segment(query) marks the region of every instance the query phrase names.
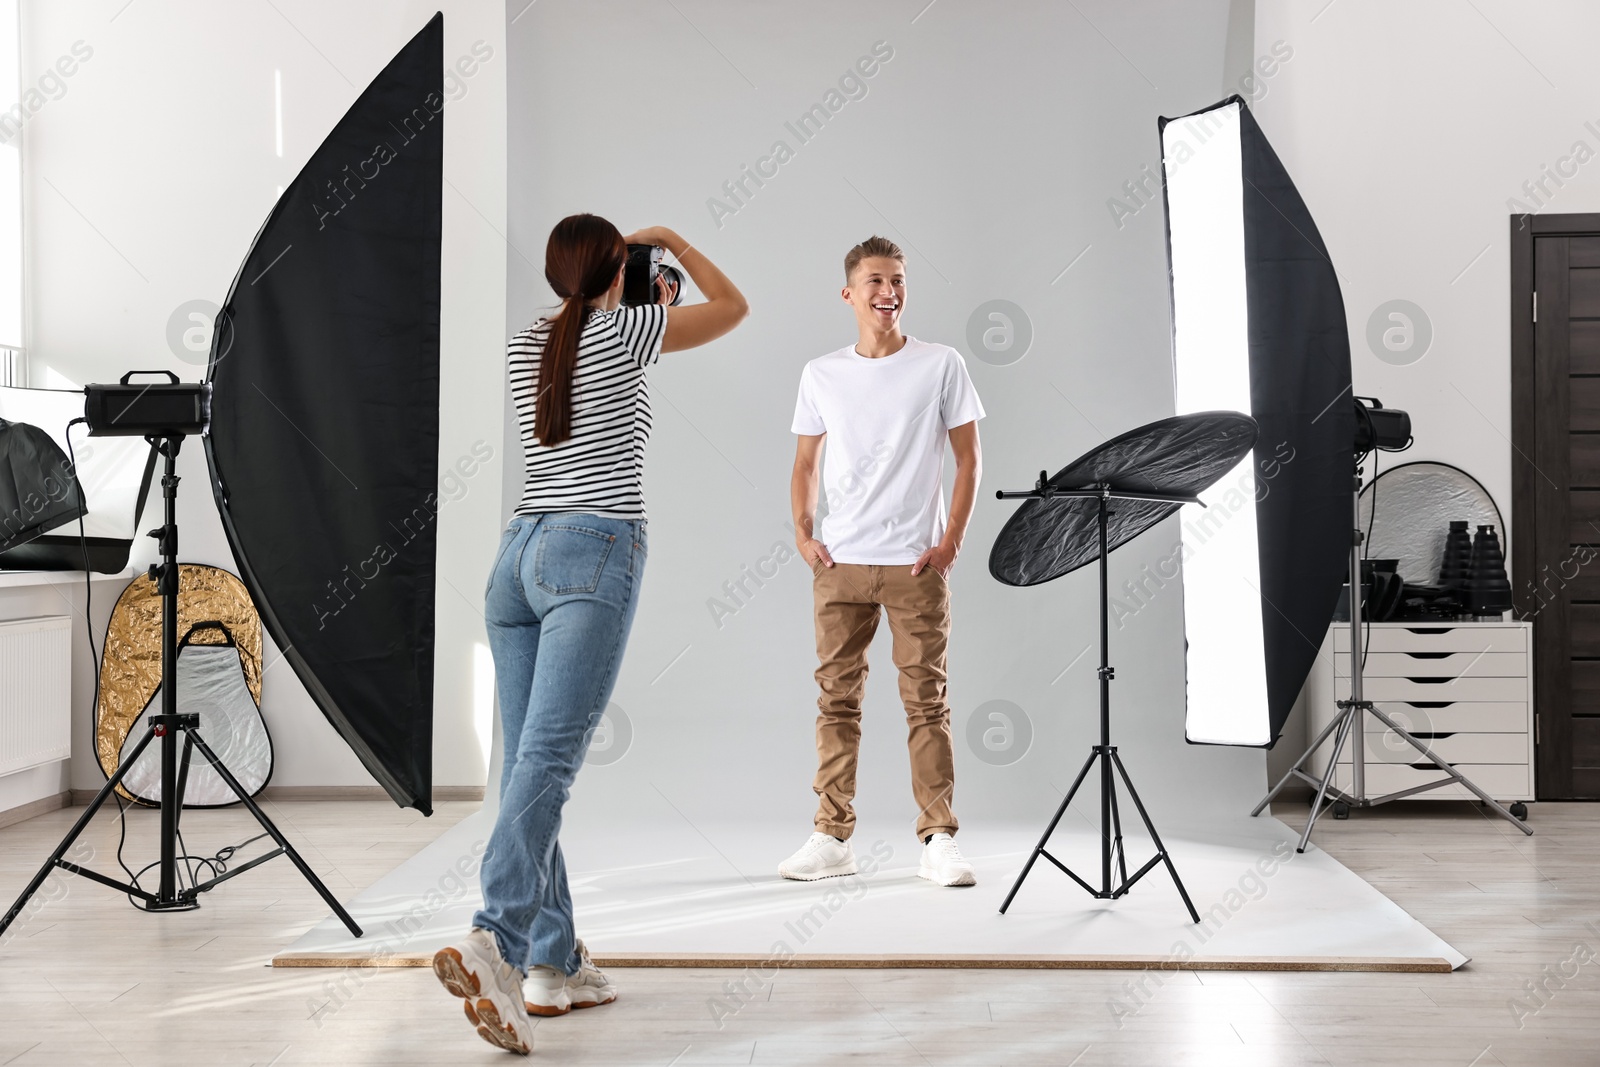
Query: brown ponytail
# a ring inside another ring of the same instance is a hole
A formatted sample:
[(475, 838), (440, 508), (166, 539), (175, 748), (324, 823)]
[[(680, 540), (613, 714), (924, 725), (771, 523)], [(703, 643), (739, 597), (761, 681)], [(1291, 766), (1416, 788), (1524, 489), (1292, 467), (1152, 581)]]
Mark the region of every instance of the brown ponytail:
[(601, 295), (610, 287), (627, 256), (626, 244), (616, 227), (601, 217), (585, 213), (565, 217), (552, 229), (547, 246), (545, 277), (556, 294), (564, 299), (562, 309), (553, 321), (541, 355), (534, 430), (541, 445), (556, 445), (571, 437), (571, 389), (581, 335), (590, 309), (585, 302)]

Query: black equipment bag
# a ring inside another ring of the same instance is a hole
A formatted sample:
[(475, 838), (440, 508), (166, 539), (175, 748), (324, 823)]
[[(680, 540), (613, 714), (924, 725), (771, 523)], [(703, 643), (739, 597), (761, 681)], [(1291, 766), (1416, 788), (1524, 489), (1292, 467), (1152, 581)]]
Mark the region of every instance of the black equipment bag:
[(33, 425), (0, 419), (0, 553), (18, 547), (85, 514), (82, 495), (73, 466), (68, 457), (45, 431)]

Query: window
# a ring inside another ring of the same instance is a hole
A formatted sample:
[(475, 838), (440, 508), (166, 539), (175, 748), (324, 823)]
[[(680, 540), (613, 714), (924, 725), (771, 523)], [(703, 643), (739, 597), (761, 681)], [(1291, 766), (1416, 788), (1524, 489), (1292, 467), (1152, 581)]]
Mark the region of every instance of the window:
[[(19, 126), (8, 136), (0, 129), (0, 385), (27, 385), (24, 343), (24, 315), (22, 178), (21, 157), (23, 137)], [(14, 111), (20, 100), (21, 45), (19, 0), (0, 0), (0, 108)]]

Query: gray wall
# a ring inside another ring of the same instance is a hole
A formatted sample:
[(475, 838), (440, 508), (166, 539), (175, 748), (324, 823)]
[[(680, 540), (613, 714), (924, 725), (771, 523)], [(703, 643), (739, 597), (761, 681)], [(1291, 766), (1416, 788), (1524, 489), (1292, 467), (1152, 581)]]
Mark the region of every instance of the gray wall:
[[(999, 586), (986, 572), (987, 550), (1013, 506), (992, 499), (995, 487), (1021, 488), (1109, 436), (1172, 412), (1166, 269), (1158, 185), (1132, 196), (1145, 166), (1159, 173), (1156, 119), (1215, 102), (1249, 59), (1251, 11), (1236, 1), (1027, 3), (758, 4), (692, 0), (606, 4), (604, 20), (574, 0), (508, 5), (508, 336), (553, 300), (541, 274), (545, 238), (557, 218), (582, 209), (606, 215), (623, 229), (668, 224), (701, 248), (741, 286), (753, 308), (747, 324), (712, 347), (668, 356), (650, 378), (657, 421), (645, 471), (652, 547), (642, 604), (615, 699), (632, 723), (631, 747), (619, 761), (587, 767), (574, 793), (585, 811), (681, 813), (692, 819), (793, 818), (799, 831), (810, 824), (814, 701), (810, 577), (804, 563), (788, 562), (719, 627), (708, 602), (778, 545), (789, 545), (790, 416), (802, 364), (854, 340), (853, 317), (838, 299), (843, 252), (868, 234), (886, 233), (908, 251), (907, 332), (961, 348), (990, 416), (981, 424), (986, 476), (965, 550), (955, 568), (951, 687), (958, 762), (957, 812), (970, 818), (1043, 818), (1084, 758), (1095, 728), (1094, 572), (1026, 591)], [(1246, 810), (1265, 785), (1261, 752), (1188, 746), (1183, 739), (1181, 609), (1170, 585), (1113, 628), (1117, 741), (1148, 800), (1172, 815)], [(858, 809), (879, 817), (913, 816), (901, 715), (885, 626), (873, 648)], [(1008, 766), (985, 762), (966, 737), (973, 712), (996, 699), (1012, 702), (1032, 726), (1031, 748)], [(881, 40), (894, 55), (805, 145), (787, 128)], [(1033, 337), (1026, 354), (975, 355), (968, 324), (994, 298), (1022, 307)], [(732, 214), (716, 221), (707, 202), (783, 139), (795, 154)], [(1164, 526), (1115, 554), (1113, 591), (1176, 543), (1176, 526)], [(505, 485), (508, 509), (518, 488), (514, 459)]]

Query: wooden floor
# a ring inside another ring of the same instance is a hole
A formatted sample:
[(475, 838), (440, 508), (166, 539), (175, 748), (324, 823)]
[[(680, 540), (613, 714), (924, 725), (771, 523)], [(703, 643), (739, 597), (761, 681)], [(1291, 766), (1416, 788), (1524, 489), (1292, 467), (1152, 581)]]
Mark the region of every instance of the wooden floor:
[[(1474, 960), (1456, 974), (1294, 974), (987, 971), (844, 971), (614, 970), (622, 996), (612, 1005), (537, 1023), (537, 1055), (560, 1064), (828, 1064), (855, 1060), (880, 1065), (1301, 1065), (1440, 1067), (1591, 1067), (1600, 1056), (1600, 805), (1535, 805), (1531, 819), (1539, 834), (1529, 839), (1466, 804), (1420, 802), (1319, 824), (1317, 841)], [(221, 1065), (511, 1063), (476, 1037), (427, 970), (344, 971), (270, 969), (266, 960), (327, 912), (286, 859), (277, 859), (210, 893), (197, 913), (144, 915), (103, 887), (59, 874), (0, 949), (0, 1067), (36, 1064)], [(477, 805), (443, 803), (433, 820), (371, 802), (276, 802), (268, 811), (341, 897), (370, 883)], [(69, 809), (0, 830), (0, 906), (7, 905), (77, 814)], [(208, 853), (253, 833), (248, 817), (232, 811), (185, 814), (191, 849)], [(116, 869), (117, 819), (102, 817), (86, 838), (98, 869)], [(153, 856), (155, 813), (130, 814), (129, 863)], [(1278, 813), (1292, 823), (1304, 813), (1297, 805)]]

